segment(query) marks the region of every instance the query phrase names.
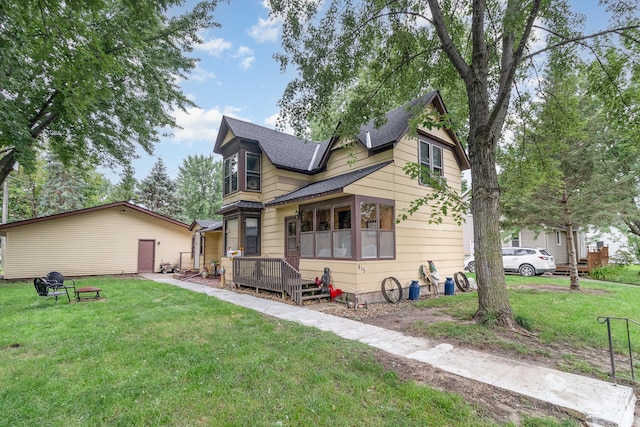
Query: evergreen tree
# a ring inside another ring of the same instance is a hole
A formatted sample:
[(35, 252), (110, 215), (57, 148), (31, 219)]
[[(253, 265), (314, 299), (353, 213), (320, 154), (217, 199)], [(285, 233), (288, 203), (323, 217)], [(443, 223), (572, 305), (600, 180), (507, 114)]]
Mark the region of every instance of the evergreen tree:
[(84, 190), (87, 185), (85, 178), (71, 167), (66, 167), (61, 161), (50, 155), (45, 170), (45, 181), (39, 196), (38, 210), (39, 216), (44, 216), (81, 209), (85, 207), (86, 196)]
[(140, 182), (137, 190), (138, 200), (138, 204), (147, 209), (164, 216), (178, 220), (185, 220), (183, 213), (181, 197), (179, 197), (176, 184), (168, 175), (163, 160), (159, 157), (149, 175)]
[(177, 180), (178, 193), (182, 199), (186, 218), (190, 220), (199, 219), (214, 219), (218, 218), (215, 211), (219, 210), (222, 204), (222, 161), (214, 161), (213, 156), (197, 155), (193, 156), (189, 155), (183, 162), (179, 169)]
[(120, 201), (126, 201), (134, 204), (137, 198), (136, 189), (138, 183), (134, 175), (134, 172), (131, 166), (126, 166), (120, 176), (121, 180), (114, 186), (113, 186), (109, 195), (109, 200), (113, 202)]

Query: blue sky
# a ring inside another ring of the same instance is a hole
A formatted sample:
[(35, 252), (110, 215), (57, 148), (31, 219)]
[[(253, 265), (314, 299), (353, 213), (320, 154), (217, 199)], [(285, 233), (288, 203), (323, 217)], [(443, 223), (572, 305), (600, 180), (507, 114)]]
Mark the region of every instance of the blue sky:
[[(147, 177), (158, 156), (162, 158), (171, 177), (175, 178), (184, 158), (190, 155), (211, 154), (222, 116), (227, 115), (261, 125), (274, 128), (278, 112), (277, 104), (288, 81), (295, 76), (293, 69), (286, 75), (282, 74), (278, 64), (273, 58), (273, 54), (282, 50), (280, 42), (280, 23), (269, 19), (269, 11), (265, 0), (234, 0), (229, 4), (220, 2), (214, 13), (215, 21), (221, 24), (222, 28), (214, 28), (202, 33), (203, 43), (190, 54), (200, 59), (198, 67), (188, 79), (180, 83), (184, 91), (198, 106), (185, 113), (180, 111), (173, 113), (182, 129), (175, 129), (173, 137), (164, 139), (155, 149), (153, 157), (140, 151), (140, 159), (133, 161), (137, 180)], [(597, 0), (572, 0), (575, 10), (588, 15), (587, 27), (604, 28), (604, 13)], [(119, 181), (118, 171), (103, 171), (114, 184)], [(188, 4), (195, 4), (195, 0), (189, 0)]]

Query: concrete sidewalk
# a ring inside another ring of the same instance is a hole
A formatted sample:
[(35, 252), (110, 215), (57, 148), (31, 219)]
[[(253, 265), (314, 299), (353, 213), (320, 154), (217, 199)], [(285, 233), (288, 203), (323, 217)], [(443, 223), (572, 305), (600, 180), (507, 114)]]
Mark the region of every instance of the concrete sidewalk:
[[(456, 348), (449, 344), (434, 345), (427, 339), (413, 337), (356, 321), (266, 299), (170, 278), (165, 275), (153, 274), (141, 275), (145, 278), (174, 285), (263, 313), (267, 315), (328, 331), (346, 339), (358, 341), (392, 354), (416, 360), (445, 371), (555, 405), (573, 414), (578, 414), (589, 426), (624, 427), (634, 426), (634, 412), (636, 399), (632, 388), (556, 370), (537, 366), (476, 351)], [(459, 360), (473, 360), (474, 364), (460, 365)]]

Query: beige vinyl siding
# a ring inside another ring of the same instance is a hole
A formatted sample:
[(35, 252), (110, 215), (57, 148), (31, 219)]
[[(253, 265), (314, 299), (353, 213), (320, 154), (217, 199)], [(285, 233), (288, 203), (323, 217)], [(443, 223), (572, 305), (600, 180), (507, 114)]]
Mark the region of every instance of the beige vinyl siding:
[(58, 218), (17, 227), (7, 230), (7, 248), (4, 261), (5, 279), (28, 278), (46, 275), (49, 271), (58, 271), (68, 276), (119, 274), (137, 273), (138, 263), (138, 240), (154, 240), (156, 244), (154, 268), (157, 272), (161, 262), (179, 263), (180, 259), (180, 252), (191, 252), (191, 233), (188, 229), (131, 209), (126, 209), (126, 214), (121, 213), (121, 207), (107, 209)]
[[(452, 218), (445, 218), (441, 224), (429, 224), (430, 207), (422, 207), (417, 213), (396, 224), (396, 260), (359, 261), (359, 262), (336, 260), (300, 259), (300, 270), (304, 278), (314, 278), (322, 274), (324, 267), (330, 267), (332, 283), (345, 292), (353, 293), (353, 288), (365, 293), (364, 299), (372, 302), (383, 300), (380, 291), (382, 280), (391, 276), (397, 278), (403, 287), (408, 288), (412, 280), (419, 280), (419, 269), (421, 265), (427, 265), (429, 260), (433, 260), (440, 275), (440, 289), (442, 293), (444, 280), (462, 269), (463, 255), (463, 244), (462, 227), (455, 223)], [(387, 160), (394, 153), (393, 163), (346, 187), (343, 193), (383, 198), (395, 200), (395, 211), (397, 217), (409, 208), (410, 202), (431, 191), (429, 186), (420, 186), (416, 180), (411, 180), (402, 169), (407, 162), (418, 162), (418, 138), (406, 136), (396, 145), (395, 149), (369, 157), (365, 156), (365, 150), (359, 147), (356, 151), (357, 161), (353, 169), (358, 169)], [(459, 192), (461, 184), (460, 169), (453, 150), (453, 143), (447, 133), (438, 136), (451, 142), (451, 146), (447, 146), (443, 151), (444, 173), (448, 184)], [(349, 172), (345, 149), (337, 149), (332, 155), (325, 178), (340, 173)]]

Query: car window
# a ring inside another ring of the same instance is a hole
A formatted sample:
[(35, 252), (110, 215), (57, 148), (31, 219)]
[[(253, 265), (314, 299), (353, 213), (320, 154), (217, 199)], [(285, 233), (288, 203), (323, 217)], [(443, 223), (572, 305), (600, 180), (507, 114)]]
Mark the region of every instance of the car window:
[(543, 249), (541, 249), (540, 252), (543, 255), (547, 256), (551, 256), (551, 254), (547, 251)]
[(502, 256), (510, 256), (514, 255), (514, 250), (511, 248), (503, 248), (502, 251)]
[(515, 253), (515, 255), (520, 256), (527, 255), (529, 253), (528, 250), (524, 249), (518, 249), (514, 251)]

